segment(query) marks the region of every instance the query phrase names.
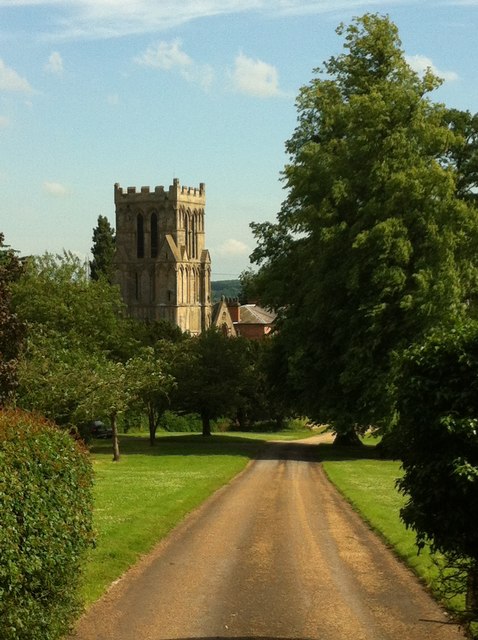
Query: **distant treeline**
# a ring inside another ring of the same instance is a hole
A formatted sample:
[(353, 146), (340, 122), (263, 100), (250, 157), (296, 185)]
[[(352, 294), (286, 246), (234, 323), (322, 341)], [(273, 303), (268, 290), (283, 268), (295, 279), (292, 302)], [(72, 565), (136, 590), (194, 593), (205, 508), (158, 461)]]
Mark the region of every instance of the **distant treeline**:
[(212, 294), (212, 298), (213, 302), (218, 302), (221, 298), (221, 296), (225, 296), (227, 298), (236, 298), (240, 296), (241, 292), (241, 284), (239, 278), (234, 280), (228, 280), (212, 281), (211, 284)]

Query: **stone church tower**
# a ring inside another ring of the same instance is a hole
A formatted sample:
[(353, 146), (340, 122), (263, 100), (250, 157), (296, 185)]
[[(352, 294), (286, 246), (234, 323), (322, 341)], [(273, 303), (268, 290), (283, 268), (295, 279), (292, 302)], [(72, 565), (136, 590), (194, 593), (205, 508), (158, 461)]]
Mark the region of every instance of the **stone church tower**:
[(115, 259), (116, 277), (130, 317), (148, 321), (166, 320), (193, 334), (198, 334), (211, 325), (211, 266), (209, 253), (205, 246), (204, 216), (205, 202), (205, 186), (202, 182), (198, 188), (180, 186), (178, 179), (174, 179), (168, 190), (159, 185), (152, 190), (148, 187), (142, 187), (138, 193), (135, 187), (121, 188), (119, 184), (115, 184), (114, 193), (116, 213), (116, 255)]

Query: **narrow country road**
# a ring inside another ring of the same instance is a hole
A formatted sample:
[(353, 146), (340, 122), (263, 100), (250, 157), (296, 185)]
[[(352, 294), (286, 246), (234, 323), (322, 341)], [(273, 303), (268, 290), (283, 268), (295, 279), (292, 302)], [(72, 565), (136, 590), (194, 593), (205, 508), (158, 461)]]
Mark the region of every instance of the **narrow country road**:
[(239, 638), (243, 639), (350, 640), (461, 640), (465, 637), (457, 626), (451, 623), (414, 578), (367, 528), (328, 482), (319, 464), (313, 460), (313, 443), (303, 442), (270, 444), (261, 458), (185, 520), (170, 536), (112, 587), (81, 619), (73, 639), (78, 640), (146, 640)]

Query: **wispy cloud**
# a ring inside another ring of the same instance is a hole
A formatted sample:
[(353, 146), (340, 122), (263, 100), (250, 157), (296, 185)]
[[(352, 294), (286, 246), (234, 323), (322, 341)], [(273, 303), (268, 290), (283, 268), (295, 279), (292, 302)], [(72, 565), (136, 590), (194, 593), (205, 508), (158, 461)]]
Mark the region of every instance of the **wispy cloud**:
[(277, 69), (272, 65), (258, 59), (254, 60), (241, 53), (236, 56), (233, 70), (230, 75), (233, 89), (238, 92), (245, 94), (264, 98), (275, 97), (281, 95), (279, 88), (279, 81)]
[(145, 52), (133, 59), (137, 64), (165, 71), (179, 71), (182, 77), (189, 82), (198, 84), (205, 90), (209, 88), (213, 82), (214, 74), (212, 67), (209, 65), (203, 65), (196, 62), (182, 49), (182, 42), (178, 39), (169, 42), (162, 41), (147, 48)]
[[(347, 11), (359, 12), (380, 9), (383, 4), (383, 0), (184, 0), (180, 3), (174, 0), (0, 0), (0, 7), (47, 6), (51, 7), (48, 23), (44, 30), (53, 36), (61, 38), (109, 38), (135, 34), (163, 31), (194, 20), (221, 15), (231, 15), (252, 12), (268, 15), (298, 15), (335, 13)], [(444, 0), (444, 4), (455, 5), (459, 4), (478, 5), (478, 0)], [(418, 4), (418, 0), (389, 0), (387, 5), (403, 5)], [(421, 0), (421, 6), (426, 4), (435, 5), (437, 0)], [(57, 26), (52, 34), (52, 24)]]
[(33, 90), (29, 82), (21, 76), (13, 69), (7, 66), (1, 58), (0, 61), (0, 91), (14, 92), (29, 93), (33, 93)]
[(59, 182), (55, 182), (45, 181), (42, 186), (44, 191), (49, 195), (56, 197), (67, 197), (70, 193), (70, 189), (65, 185)]
[(64, 70), (64, 66), (62, 57), (59, 52), (55, 51), (50, 54), (48, 61), (43, 68), (48, 72), (54, 75), (62, 75)]
[(10, 125), (10, 121), (8, 117), (0, 115), (0, 129), (4, 129), (6, 128)]
[(237, 256), (248, 255), (250, 251), (249, 247), (241, 241), (232, 238), (227, 240), (218, 247), (217, 253), (222, 256)]
[(411, 68), (418, 73), (421, 74), (425, 73), (428, 68), (437, 76), (441, 78), (445, 81), (455, 81), (459, 79), (459, 77), (457, 73), (453, 71), (443, 71), (435, 66), (430, 58), (422, 55), (415, 55), (411, 56), (406, 56), (406, 59)]

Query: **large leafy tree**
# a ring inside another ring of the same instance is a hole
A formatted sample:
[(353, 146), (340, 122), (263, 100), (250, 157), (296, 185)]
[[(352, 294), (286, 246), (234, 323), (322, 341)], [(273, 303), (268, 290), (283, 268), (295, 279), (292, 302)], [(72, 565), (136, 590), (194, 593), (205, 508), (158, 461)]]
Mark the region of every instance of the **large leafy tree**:
[(445, 108), (432, 102), (427, 95), (441, 84), (429, 69), (422, 78), (406, 64), (396, 26), (386, 17), (368, 14), (337, 30), (344, 38), (344, 53), (329, 59), (308, 86), (302, 88), (297, 101), (299, 125), (286, 145), (291, 160), (283, 172), (288, 194), (275, 223), (252, 224), (258, 245), (251, 258), (260, 266), (254, 284), (262, 302), (279, 310), (280, 339), (287, 368), (287, 380), (298, 405), (316, 419), (327, 422), (341, 435), (357, 434), (372, 425), (388, 426), (393, 418), (395, 397), (393, 353), (404, 348), (436, 324), (445, 325), (466, 314), (468, 301), (476, 291), (477, 212), (456, 194), (456, 167), (443, 161), (455, 135), (445, 121)]
[(90, 276), (93, 280), (97, 280), (103, 277), (111, 284), (113, 282), (114, 268), (113, 263), (115, 252), (115, 232), (106, 216), (99, 215), (97, 225), (93, 231), (93, 245), (91, 250), (93, 258), (90, 262)]
[(22, 270), (22, 265), (14, 251), (4, 245), (4, 236), (0, 232), (0, 406), (4, 404), (12, 395), (17, 383), (16, 374), (18, 356), (24, 333), (24, 325), (13, 310), (11, 289), (13, 284), (20, 277)]
[(446, 579), (444, 583), (452, 594), (463, 587), (459, 579), (464, 578), (468, 613), (474, 620), (478, 619), (478, 477), (478, 322), (472, 321), (458, 325), (451, 330), (431, 332), (422, 343), (413, 346), (402, 355), (402, 369), (399, 381), (398, 405), (400, 418), (394, 435), (404, 472), (397, 485), (409, 500), (401, 511), (403, 521), (416, 532), (419, 548), (429, 541), (433, 548), (443, 554), (447, 562)]

